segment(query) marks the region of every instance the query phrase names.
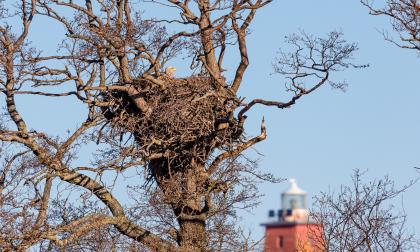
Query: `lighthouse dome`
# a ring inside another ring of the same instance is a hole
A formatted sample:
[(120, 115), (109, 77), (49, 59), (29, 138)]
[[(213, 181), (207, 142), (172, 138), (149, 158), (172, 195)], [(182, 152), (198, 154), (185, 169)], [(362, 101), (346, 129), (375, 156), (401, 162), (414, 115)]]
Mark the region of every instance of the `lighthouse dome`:
[(290, 184), (290, 188), (287, 190), (283, 192), (283, 194), (287, 194), (302, 195), (306, 195), (307, 193), (305, 191), (298, 187), (296, 179), (292, 178), (290, 179), (289, 180)]

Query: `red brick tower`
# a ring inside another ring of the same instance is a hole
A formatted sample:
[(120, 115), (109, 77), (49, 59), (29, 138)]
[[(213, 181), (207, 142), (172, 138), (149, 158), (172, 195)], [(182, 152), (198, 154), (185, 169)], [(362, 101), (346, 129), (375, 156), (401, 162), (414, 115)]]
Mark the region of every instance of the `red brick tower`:
[(319, 246), (316, 242), (322, 231), (320, 225), (317, 224), (310, 221), (307, 205), (307, 196), (306, 192), (297, 186), (296, 180), (290, 178), (290, 188), (281, 194), (281, 199), (282, 205), (281, 209), (276, 212), (275, 210), (269, 210), (269, 218), (268, 222), (263, 224), (265, 227), (265, 241), (264, 252), (286, 252), (303, 251), (307, 252), (314, 251), (320, 251)]

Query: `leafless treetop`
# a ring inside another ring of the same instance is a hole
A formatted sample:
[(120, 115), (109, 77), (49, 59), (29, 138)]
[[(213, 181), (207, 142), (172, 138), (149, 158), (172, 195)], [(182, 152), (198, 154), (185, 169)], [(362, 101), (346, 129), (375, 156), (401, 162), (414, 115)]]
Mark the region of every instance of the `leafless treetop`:
[[(4, 97), (5, 109), (0, 128), (3, 164), (0, 176), (0, 250), (22, 251), (35, 245), (42, 250), (60, 249), (96, 251), (100, 248), (155, 251), (235, 251), (252, 249), (237, 232), (235, 209), (253, 206), (258, 195), (255, 186), (256, 179), (274, 180), (271, 176), (258, 171), (254, 163), (241, 153), (266, 138), (266, 130), (262, 119), (260, 135), (246, 137), (244, 127), (248, 112), (257, 104), (284, 109), (328, 83), (337, 88), (344, 88), (345, 83), (331, 80), (332, 72), (347, 69), (357, 45), (345, 42), (340, 32), (329, 33), (327, 38), (319, 39), (302, 32), (288, 37), (294, 51), (281, 53), (274, 64), (275, 72), (287, 76), (286, 90), (290, 95), (287, 101), (258, 99), (244, 100), (239, 94), (244, 75), (249, 64), (247, 42), (250, 26), (257, 12), (273, 0), (235, 0), (231, 1), (185, 0), (140, 1), (131, 3), (127, 0), (99, 0), (71, 1), (49, 0), (21, 0), (10, 6), (2, 2), (0, 32), (0, 90)], [(18, 110), (29, 103), (17, 104), (18, 98), (27, 99), (29, 95), (47, 98), (71, 97), (86, 108), (82, 123), (66, 136), (52, 135), (42, 129), (33, 129)], [(38, 16), (62, 26), (62, 41), (55, 55), (46, 55), (29, 43), (30, 27)], [(190, 59), (191, 75), (183, 78), (176, 78), (167, 74), (165, 70), (173, 59), (186, 56)], [(227, 50), (237, 50), (239, 54), (232, 79), (227, 79), (224, 73), (224, 56)], [(143, 13), (145, 5), (170, 11), (173, 19), (147, 18)], [(98, 149), (92, 153), (90, 163), (82, 164), (77, 158), (95, 143)], [(128, 206), (112, 191), (117, 188), (126, 188), (132, 198)], [(132, 185), (122, 184), (118, 177), (133, 173), (138, 182)]]

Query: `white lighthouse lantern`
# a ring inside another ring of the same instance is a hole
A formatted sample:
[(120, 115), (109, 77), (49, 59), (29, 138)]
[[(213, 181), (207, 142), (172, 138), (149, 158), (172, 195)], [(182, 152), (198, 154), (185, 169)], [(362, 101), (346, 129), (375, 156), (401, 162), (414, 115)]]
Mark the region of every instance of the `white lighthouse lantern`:
[(282, 219), (287, 222), (307, 222), (308, 220), (307, 198), (307, 194), (305, 191), (298, 187), (296, 179), (290, 179), (290, 188), (281, 194), (282, 200)]

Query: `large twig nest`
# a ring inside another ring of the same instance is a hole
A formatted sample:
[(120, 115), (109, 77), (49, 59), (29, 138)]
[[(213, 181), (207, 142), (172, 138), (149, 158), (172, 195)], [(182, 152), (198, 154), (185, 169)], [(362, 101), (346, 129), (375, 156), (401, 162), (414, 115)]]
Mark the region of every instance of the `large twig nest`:
[(217, 93), (211, 78), (205, 77), (191, 77), (187, 78), (161, 78), (167, 88), (163, 89), (150, 81), (143, 79), (138, 80), (130, 86), (130, 92), (115, 91), (103, 97), (108, 101), (113, 101), (113, 105), (105, 109), (105, 116), (111, 121), (113, 126), (123, 131), (132, 133), (135, 137), (140, 149), (144, 154), (146, 158), (155, 155), (175, 156), (188, 155), (202, 156), (203, 160), (213, 149), (238, 138), (242, 131), (234, 119), (232, 110), (233, 102), (232, 98)]

